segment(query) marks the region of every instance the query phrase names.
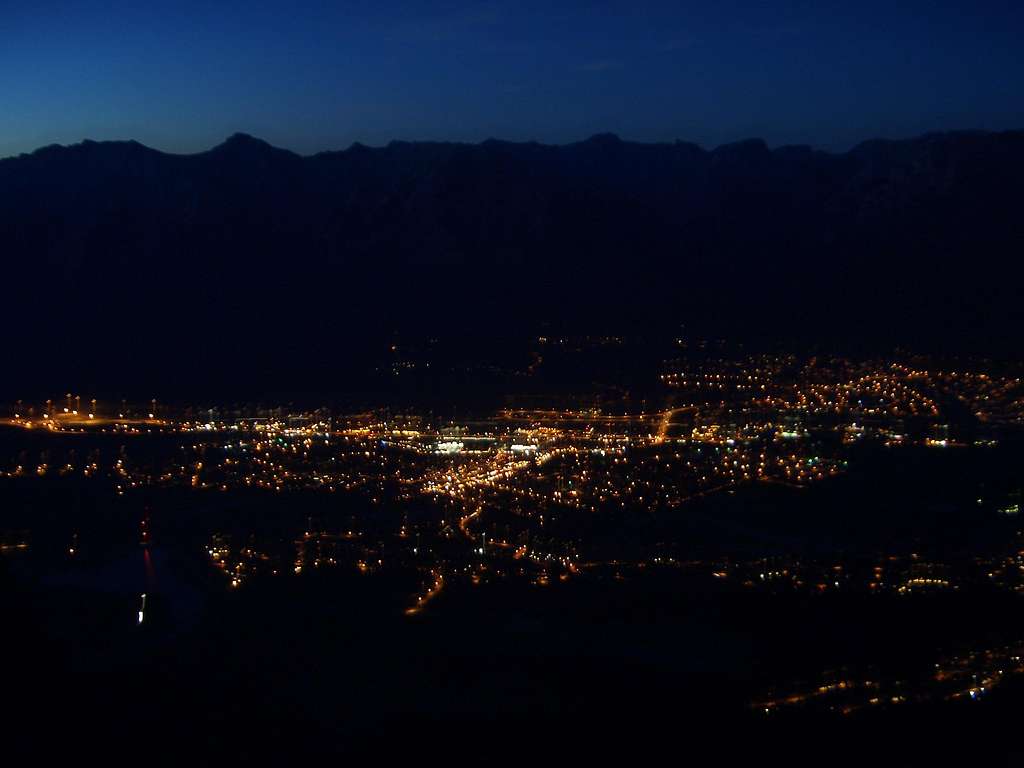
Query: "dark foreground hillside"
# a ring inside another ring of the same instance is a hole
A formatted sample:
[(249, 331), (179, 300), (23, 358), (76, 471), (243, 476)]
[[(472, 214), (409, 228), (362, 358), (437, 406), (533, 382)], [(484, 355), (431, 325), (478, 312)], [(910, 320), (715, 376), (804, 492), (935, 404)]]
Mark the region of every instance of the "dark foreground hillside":
[(804, 340), (829, 343), (1006, 352), (1019, 341), (1022, 226), (1018, 199), (1024, 172), (1024, 132), (934, 134), (907, 141), (869, 141), (842, 155), (748, 141), (707, 151), (688, 143), (643, 145), (604, 135), (571, 145), (395, 143), (302, 157), (241, 134), (197, 156), (167, 155), (133, 142), (87, 142), (0, 160), (0, 248), (4, 253), (5, 292), (1, 319), (14, 365), (8, 384), (19, 392), (66, 375), (113, 387), (152, 386), (172, 367), (236, 386), (254, 379), (293, 389), (348, 385), (396, 334), (453, 337), (485, 349), (510, 336), (545, 329), (675, 331), (681, 323), (710, 337)]

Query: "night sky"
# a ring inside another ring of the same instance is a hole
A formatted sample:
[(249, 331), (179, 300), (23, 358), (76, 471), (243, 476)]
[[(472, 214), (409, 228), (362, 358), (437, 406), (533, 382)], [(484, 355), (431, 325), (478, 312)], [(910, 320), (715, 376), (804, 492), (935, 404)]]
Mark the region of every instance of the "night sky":
[(377, 146), (394, 139), (478, 141), (489, 137), (564, 143), (609, 130), (634, 141), (690, 140), (708, 146), (759, 135), (771, 144), (804, 143), (839, 151), (870, 137), (900, 137), (953, 128), (1024, 128), (1024, 2), (767, 2), (740, 0), (653, 2), (481, 2), (368, 0), (364, 2), (215, 2), (139, 3), (120, 0), (1, 2), (0, 7), (0, 156), (83, 139), (134, 139), (169, 152), (204, 150), (239, 130), (306, 154), (359, 142)]

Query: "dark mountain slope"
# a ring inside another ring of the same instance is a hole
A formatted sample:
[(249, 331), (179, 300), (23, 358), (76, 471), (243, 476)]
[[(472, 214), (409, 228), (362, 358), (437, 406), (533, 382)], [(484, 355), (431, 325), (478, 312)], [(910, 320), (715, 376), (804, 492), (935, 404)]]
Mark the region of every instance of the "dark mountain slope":
[(393, 331), (464, 333), (483, 339), (543, 322), (593, 328), (623, 326), (669, 332), (681, 322), (720, 335), (795, 337), (826, 343), (913, 343), (1014, 348), (1019, 340), (1024, 132), (934, 134), (907, 141), (870, 141), (840, 156), (798, 147), (771, 149), (756, 139), (707, 151), (688, 143), (637, 145), (606, 134), (563, 147), (488, 141), (479, 144), (399, 143), (301, 157), (240, 133), (204, 154), (166, 155), (133, 142), (88, 142), (0, 160), (0, 238), (6, 276), (3, 319), (17, 363), (14, 378), (120, 371), (123, 367), (159, 370), (176, 358), (194, 362), (189, 370), (272, 371), (299, 364), (337, 373), (358, 362)]

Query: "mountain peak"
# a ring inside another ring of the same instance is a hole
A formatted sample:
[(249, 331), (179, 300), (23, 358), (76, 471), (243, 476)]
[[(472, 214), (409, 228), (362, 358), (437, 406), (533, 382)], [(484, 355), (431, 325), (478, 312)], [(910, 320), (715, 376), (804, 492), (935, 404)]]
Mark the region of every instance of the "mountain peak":
[(288, 151), (274, 147), (265, 141), (243, 132), (237, 132), (229, 136), (225, 141), (213, 148), (213, 152), (261, 152), (265, 153), (270, 152), (282, 152), (287, 153)]
[(581, 143), (585, 145), (596, 146), (613, 146), (620, 145), (624, 142), (617, 134), (609, 132), (605, 132), (592, 135)]
[(222, 143), (225, 145), (253, 145), (270, 146), (266, 142), (247, 133), (243, 132), (235, 132)]

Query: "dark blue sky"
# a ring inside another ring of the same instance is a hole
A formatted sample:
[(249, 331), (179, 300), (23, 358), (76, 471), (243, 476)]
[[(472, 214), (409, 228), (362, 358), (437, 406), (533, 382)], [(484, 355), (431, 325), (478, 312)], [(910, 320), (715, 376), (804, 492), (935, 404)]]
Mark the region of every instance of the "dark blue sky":
[(655, 2), (368, 1), (338, 2), (124, 2), (120, 0), (18, 3), (0, 0), (0, 156), (83, 139), (133, 138), (169, 152), (205, 150), (237, 130), (304, 153), (361, 142), (374, 145), (397, 139), (481, 140), (488, 137), (563, 143), (608, 130), (639, 141), (686, 139), (709, 146), (757, 135), (774, 145), (797, 142), (841, 150), (864, 138), (908, 136), (935, 129), (1024, 127), (1024, 2), (829, 2), (760, 2), (739, 0)]

